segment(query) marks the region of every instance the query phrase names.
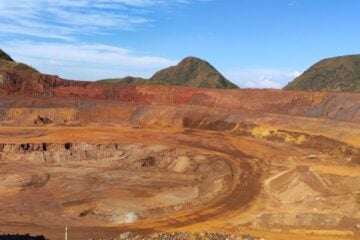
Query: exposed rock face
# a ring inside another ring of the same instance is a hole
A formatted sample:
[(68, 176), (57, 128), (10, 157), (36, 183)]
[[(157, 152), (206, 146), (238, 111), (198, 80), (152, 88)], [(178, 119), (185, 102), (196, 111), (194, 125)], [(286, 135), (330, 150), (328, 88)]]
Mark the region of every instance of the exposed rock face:
[[(185, 105), (220, 108), (230, 110), (238, 110), (265, 113), (287, 114), (310, 117), (324, 117), (337, 120), (356, 122), (360, 120), (360, 96), (355, 94), (290, 92), (278, 90), (241, 90), (233, 91), (161, 86), (118, 84), (109, 84), (102, 82), (92, 82), (64, 80), (56, 76), (41, 74), (34, 69), (24, 64), (7, 61), (0, 61), (0, 96), (18, 96), (22, 98), (31, 97), (48, 97), (47, 101), (39, 105), (38, 111), (50, 105), (59, 107), (59, 103), (64, 102), (63, 100), (74, 100), (63, 107), (74, 107), (74, 111), (66, 113), (67, 117), (62, 121), (74, 120), (79, 117), (76, 111), (85, 112), (94, 111), (94, 100), (114, 100), (121, 102), (140, 104)], [(157, 73), (148, 81), (154, 83), (161, 79), (167, 79), (173, 84), (200, 87), (230, 88), (234, 87), (221, 76), (211, 65), (197, 58), (187, 58), (178, 65)], [(120, 118), (116, 111), (104, 111), (108, 107), (103, 106), (96, 110), (105, 114), (110, 122)], [(5, 110), (14, 107), (10, 105), (1, 108), (0, 119), (10, 114)], [(23, 105), (20, 100), (15, 104), (23, 107), (30, 103), (27, 99)], [(89, 119), (94, 118), (97, 114), (87, 114)], [(57, 112), (50, 120), (55, 121)], [(18, 108), (16, 115), (23, 110)], [(357, 59), (355, 56), (349, 59)], [(58, 97), (60, 101), (52, 97)], [(352, 60), (354, 64), (358, 61)]]
[(181, 61), (178, 65), (168, 68), (162, 70), (158, 72), (152, 77), (148, 80), (150, 84), (155, 84), (172, 85), (193, 87), (210, 88), (230, 89), (239, 88), (228, 80), (211, 65), (207, 62), (201, 59), (193, 57), (188, 57)]
[[(141, 115), (144, 120), (148, 118), (162, 122), (180, 120), (182, 125), (189, 127), (200, 124), (205, 125), (204, 118), (212, 119), (216, 118), (225, 125), (216, 124), (216, 127), (231, 129), (236, 122), (229, 122), (223, 114), (225, 110), (229, 115), (234, 114), (235, 119), (238, 111), (262, 114), (268, 113), (315, 118), (324, 118), (341, 121), (347, 121), (356, 123), (360, 121), (360, 95), (344, 93), (294, 92), (278, 90), (248, 90), (228, 91), (158, 86), (129, 85), (113, 86), (111, 90), (101, 86), (90, 84), (84, 87), (80, 86), (67, 86), (55, 88), (52, 92), (53, 97), (33, 97), (21, 96), (1, 97), (0, 108), (0, 119), (8, 121), (21, 120), (21, 125), (33, 125), (37, 116), (46, 117), (57, 123), (80, 121), (82, 123), (90, 122), (115, 123), (123, 122), (133, 118), (136, 122)], [(112, 100), (111, 104), (107, 104), (102, 100)], [(210, 112), (205, 107), (213, 109)], [(149, 106), (139, 107), (144, 104)]]
[(322, 60), (311, 67), (293, 81), (288, 84), (284, 89), (291, 90), (323, 91), (347, 91), (356, 92), (360, 91), (360, 55), (352, 55), (348, 56), (344, 56), (326, 59)]
[(56, 76), (52, 76), (39, 73), (38, 71), (31, 67), (27, 65), (21, 63), (17, 63), (12, 61), (0, 61), (0, 95), (16, 95), (21, 94), (21, 95), (44, 96), (50, 96), (53, 88), (60, 85), (64, 85), (65, 81), (60, 79)]

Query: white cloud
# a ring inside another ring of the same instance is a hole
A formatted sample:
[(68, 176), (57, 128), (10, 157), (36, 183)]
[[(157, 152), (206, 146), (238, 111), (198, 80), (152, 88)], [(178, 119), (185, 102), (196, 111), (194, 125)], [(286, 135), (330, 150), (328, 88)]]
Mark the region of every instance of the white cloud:
[(301, 74), (301, 72), (297, 71), (282, 70), (278, 69), (260, 68), (253, 68), (249, 69), (240, 69), (228, 71), (225, 72), (225, 76), (229, 79), (233, 81), (241, 87), (246, 88), (273, 88), (278, 89), (284, 87), (287, 83), (295, 78)]
[(18, 61), (24, 62), (33, 66), (44, 73), (55, 74), (65, 78), (84, 80), (92, 80), (110, 77), (119, 77), (130, 75), (148, 77), (161, 68), (174, 64), (178, 61), (152, 55), (138, 55), (134, 51), (116, 46), (101, 44), (89, 44), (82, 40), (90, 38), (96, 42), (96, 35), (119, 36), (119, 31), (133, 31), (146, 26), (152, 25), (162, 7), (174, 7), (180, 4), (187, 4), (197, 1), (205, 0), (14, 0), (8, 1), (0, 0), (0, 36), (6, 36), (6, 40), (0, 40), (0, 46)]
[(3, 49), (11, 55), (15, 60), (24, 62), (36, 68), (42, 72), (51, 74), (55, 74), (68, 79), (90, 80), (94, 80), (111, 77), (121, 77), (129, 75), (147, 77), (151, 76), (154, 72), (160, 69), (177, 63), (177, 61), (165, 58), (154, 56), (138, 55), (127, 49), (114, 46), (97, 44), (83, 44), (61, 43), (36, 42), (26, 41), (12, 41), (3, 44)]
[(302, 73), (299, 71), (295, 71), (291, 73), (291, 76), (294, 78), (299, 77)]
[(72, 40), (78, 35), (84, 35), (97, 34), (106, 32), (108, 34), (118, 31), (132, 31), (141, 26), (152, 23), (152, 17), (147, 14), (147, 11), (140, 11), (152, 7), (156, 7), (160, 8), (161, 5), (184, 4), (194, 1), (202, 1), (200, 0), (12, 0), (10, 1), (0, 0), (0, 33), (8, 33), (64, 40)]

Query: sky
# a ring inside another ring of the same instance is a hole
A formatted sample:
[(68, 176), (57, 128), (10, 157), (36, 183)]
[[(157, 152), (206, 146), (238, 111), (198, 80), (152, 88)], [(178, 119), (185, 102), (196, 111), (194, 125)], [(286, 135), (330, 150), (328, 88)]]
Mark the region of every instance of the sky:
[(66, 79), (89, 80), (129, 76), (149, 77), (162, 68), (177, 64), (183, 57), (194, 56), (207, 60), (231, 81), (244, 88), (281, 88), (316, 62), (324, 58), (343, 55), (360, 53), (360, 0), (194, 0), (4, 0), (0, 0), (0, 47), (18, 61), (27, 63), (44, 73), (58, 75)]

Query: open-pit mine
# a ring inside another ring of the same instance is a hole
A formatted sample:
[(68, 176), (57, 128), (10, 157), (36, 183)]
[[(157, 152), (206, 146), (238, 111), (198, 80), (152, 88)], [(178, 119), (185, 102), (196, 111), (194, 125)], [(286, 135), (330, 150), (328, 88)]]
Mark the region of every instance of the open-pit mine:
[(125, 232), (145, 234), (157, 232), (219, 232), (231, 234), (249, 234), (260, 239), (360, 239), (360, 93), (310, 92), (275, 90), (227, 90), (164, 86), (71, 81), (27, 71), (15, 74), (3, 72), (1, 76), (0, 121), (0, 232), (43, 235), (50, 239), (63, 239), (64, 229), (68, 225), (69, 239), (107, 238), (116, 237)]

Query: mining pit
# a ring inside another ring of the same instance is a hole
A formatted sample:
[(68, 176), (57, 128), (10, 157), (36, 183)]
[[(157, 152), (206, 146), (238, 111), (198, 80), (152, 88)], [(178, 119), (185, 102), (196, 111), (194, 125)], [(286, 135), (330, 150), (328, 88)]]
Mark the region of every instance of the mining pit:
[[(360, 207), (360, 100), (359, 94), (316, 93), (258, 90), (221, 91), (163, 87), (136, 87), (124, 85), (128, 92), (117, 99), (104, 99), (91, 95), (81, 98), (65, 97), (61, 95), (77, 92), (74, 86), (56, 90), (53, 97), (2, 97), (0, 104), (0, 232), (43, 235), (51, 239), (63, 239), (64, 227), (68, 226), (70, 239), (105, 238), (116, 237), (127, 231), (144, 234), (162, 232), (223, 232), (227, 234), (248, 234), (266, 239), (359, 239)], [(256, 96), (258, 101), (249, 101)]]

